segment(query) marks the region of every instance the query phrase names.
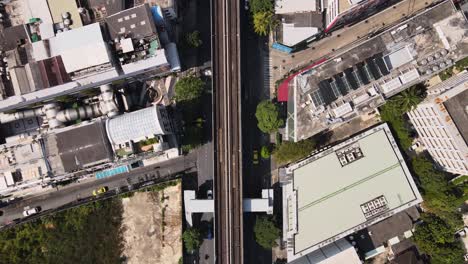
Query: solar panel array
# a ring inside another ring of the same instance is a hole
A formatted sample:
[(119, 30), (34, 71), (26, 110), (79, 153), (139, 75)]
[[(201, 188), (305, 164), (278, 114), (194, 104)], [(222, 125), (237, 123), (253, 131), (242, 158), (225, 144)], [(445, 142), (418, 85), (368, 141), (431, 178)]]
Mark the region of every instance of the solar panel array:
[(312, 97), (313, 101), (316, 106), (323, 105), (329, 105), (339, 97), (347, 94), (352, 90), (356, 90), (363, 86), (368, 84), (372, 81), (377, 80), (389, 74), (390, 72), (383, 58), (382, 53), (379, 53), (369, 58), (368, 58), (352, 67), (346, 69), (342, 72), (335, 75), (329, 79), (323, 80), (318, 83), (318, 89), (312, 93)]

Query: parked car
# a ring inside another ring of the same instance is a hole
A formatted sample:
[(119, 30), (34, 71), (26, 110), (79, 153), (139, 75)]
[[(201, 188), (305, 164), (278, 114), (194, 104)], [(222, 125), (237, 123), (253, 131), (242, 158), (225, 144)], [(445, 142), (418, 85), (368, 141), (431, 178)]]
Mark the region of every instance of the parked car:
[(36, 207), (32, 208), (27, 207), (23, 212), (23, 214), (25, 217), (33, 215), (38, 213), (42, 210), (41, 209), (40, 207)]
[(206, 234), (205, 239), (210, 240), (214, 239), (213, 238), (212, 224), (210, 221), (207, 226), (207, 230)]
[(213, 194), (212, 190), (208, 190), (207, 193), (207, 199), (211, 199), (209, 200), (213, 199)]
[(253, 164), (255, 165), (259, 164), (259, 155), (258, 150), (254, 150), (253, 153)]
[(410, 149), (415, 150), (421, 146), (421, 143), (419, 142), (417, 142), (410, 147), (412, 148)]
[(102, 186), (104, 187), (101, 187), (93, 191), (93, 195), (95, 196), (99, 196), (98, 195), (106, 193), (109, 189), (107, 186)]

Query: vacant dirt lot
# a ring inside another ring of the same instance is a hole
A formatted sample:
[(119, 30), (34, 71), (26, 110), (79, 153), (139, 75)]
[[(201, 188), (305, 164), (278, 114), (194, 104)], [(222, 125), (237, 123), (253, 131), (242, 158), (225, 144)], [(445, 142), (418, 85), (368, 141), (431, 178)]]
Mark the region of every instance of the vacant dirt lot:
[(181, 184), (178, 185), (169, 187), (161, 191), (155, 192), (141, 192), (135, 193), (133, 197), (122, 199), (123, 207), (124, 211), (123, 216), (124, 254), (127, 258), (127, 263), (132, 264), (168, 263), (167, 264), (177, 263), (182, 256), (182, 243), (181, 239), (182, 227), (182, 217)]

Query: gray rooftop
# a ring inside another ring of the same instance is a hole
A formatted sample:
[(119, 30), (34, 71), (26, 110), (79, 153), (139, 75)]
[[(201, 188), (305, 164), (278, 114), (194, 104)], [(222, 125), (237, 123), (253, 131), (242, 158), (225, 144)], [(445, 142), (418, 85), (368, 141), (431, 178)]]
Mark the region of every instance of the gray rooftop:
[(464, 91), (451, 98), (444, 102), (444, 104), (456, 126), (460, 132), (461, 135), (468, 145), (468, 89), (465, 89)]
[(124, 36), (136, 39), (140, 39), (149, 37), (157, 35), (156, 27), (148, 4), (138, 6), (122, 11), (110, 16), (108, 16), (105, 20), (110, 33), (110, 37), (113, 39)]
[(2, 30), (0, 30), (0, 50), (5, 51), (14, 49), (23, 41), (28, 38), (24, 25), (19, 25), (11, 27), (5, 28)]
[[(354, 232), (388, 217), (392, 214), (406, 209), (420, 202), (421, 198), (419, 193), (387, 125), (383, 124), (297, 164), (293, 165), (288, 168), (293, 174), (293, 188), (296, 192), (297, 198), (295, 212), (297, 216), (297, 232), (294, 236), (294, 250), (295, 254), (305, 251), (314, 247), (321, 247), (346, 234)], [(350, 149), (360, 149), (362, 157), (354, 153), (354, 160), (349, 159), (345, 166), (339, 157), (340, 153), (349, 153)], [(367, 205), (371, 213), (364, 211)], [(378, 203), (386, 205), (379, 209)]]
[(107, 139), (104, 124), (102, 121), (98, 120), (98, 121), (76, 127), (68, 127), (53, 134), (49, 134), (45, 140), (49, 160), (53, 169), (57, 173), (70, 172), (101, 163), (111, 161), (113, 157), (111, 148)]
[(88, 4), (89, 7), (98, 10), (102, 12), (104, 11), (107, 16), (112, 15), (121, 11), (125, 9), (124, 2), (124, 0), (87, 0)]

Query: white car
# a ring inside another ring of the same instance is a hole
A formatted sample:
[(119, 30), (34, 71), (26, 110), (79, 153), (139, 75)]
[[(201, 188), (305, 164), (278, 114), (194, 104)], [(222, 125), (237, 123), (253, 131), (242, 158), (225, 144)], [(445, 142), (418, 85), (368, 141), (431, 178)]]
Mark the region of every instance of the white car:
[(421, 146), (421, 143), (419, 142), (417, 142), (410, 147), (412, 148), (410, 149), (415, 150)]
[(41, 207), (33, 207), (35, 208), (26, 209), (26, 207), (23, 213), (23, 214), (25, 217), (33, 215), (39, 213), (41, 209), (39, 208)]

